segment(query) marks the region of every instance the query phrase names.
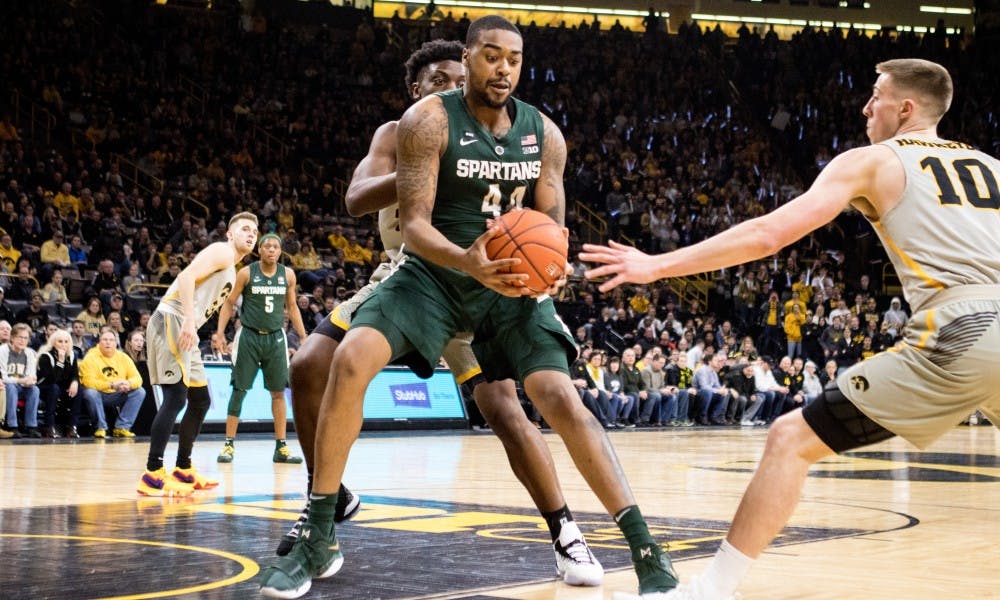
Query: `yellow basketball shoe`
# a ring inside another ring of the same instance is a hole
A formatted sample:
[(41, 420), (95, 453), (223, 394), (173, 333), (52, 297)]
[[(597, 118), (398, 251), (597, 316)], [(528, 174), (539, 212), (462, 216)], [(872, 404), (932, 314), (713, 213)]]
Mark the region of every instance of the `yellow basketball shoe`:
[(206, 490), (216, 488), (220, 483), (216, 480), (210, 479), (199, 474), (193, 466), (191, 468), (185, 469), (175, 467), (171, 474), (174, 479), (182, 483), (190, 485), (196, 490)]
[(164, 468), (161, 468), (155, 471), (146, 471), (141, 478), (136, 490), (140, 495), (157, 497), (184, 496), (190, 496), (195, 491), (192, 485), (179, 481), (172, 477), (168, 477)]

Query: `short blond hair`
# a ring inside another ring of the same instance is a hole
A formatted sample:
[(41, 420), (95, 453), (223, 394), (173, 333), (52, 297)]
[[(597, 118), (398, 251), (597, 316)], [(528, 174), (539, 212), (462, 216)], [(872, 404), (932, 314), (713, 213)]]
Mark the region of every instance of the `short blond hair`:
[(918, 94), (925, 105), (938, 120), (949, 110), (953, 95), (953, 85), (949, 72), (941, 65), (927, 60), (911, 59), (895, 59), (878, 63), (876, 67), (876, 72), (890, 76), (894, 85), (902, 90)]
[(228, 229), (231, 229), (234, 224), (235, 223), (240, 220), (247, 220), (252, 221), (255, 225), (259, 225), (258, 217), (254, 213), (248, 212), (240, 212), (231, 217), (228, 223)]

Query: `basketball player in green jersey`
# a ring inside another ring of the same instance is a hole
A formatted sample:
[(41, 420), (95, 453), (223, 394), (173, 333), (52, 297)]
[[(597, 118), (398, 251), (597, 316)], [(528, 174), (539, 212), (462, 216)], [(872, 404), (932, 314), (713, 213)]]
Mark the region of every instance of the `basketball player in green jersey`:
[[(540, 432), (527, 418), (517, 398), (513, 380), (485, 383), (467, 336), (460, 336), (450, 341), (442, 355), (459, 384), (469, 383), (481, 412), (503, 443), (513, 470), (528, 491), (549, 527), (559, 575), (570, 585), (599, 585), (603, 579), (603, 568), (590, 551), (563, 497), (548, 448)], [(297, 433), (307, 458), (311, 464), (314, 431), (327, 380), (316, 373), (327, 373), (335, 350), (349, 328), (352, 315), (383, 279), (391, 274), (403, 253), (395, 191), (396, 121), (380, 126), (373, 137), (368, 155), (357, 166), (345, 199), (349, 213), (356, 216), (378, 211), (380, 235), (390, 261), (379, 266), (368, 284), (351, 299), (339, 305), (311, 334), (292, 360), (292, 391)], [(461, 58), (463, 47), (460, 42), (438, 40), (423, 44), (406, 62), (406, 85), (414, 101), (432, 93), (457, 89), (465, 79)], [(282, 541), (278, 555), (287, 554), (308, 514), (307, 509)], [(353, 494), (341, 486), (338, 513), (346, 515)]]
[(225, 329), (236, 308), (237, 303), (242, 296), (240, 315), (241, 328), (234, 339), (232, 349), (233, 365), (231, 377), (232, 391), (227, 410), (226, 441), (217, 461), (223, 463), (232, 463), (235, 452), (234, 442), (243, 402), (259, 371), (263, 371), (263, 385), (270, 393), (276, 445), (273, 457), (275, 463), (301, 464), (302, 458), (291, 454), (286, 442), (286, 410), (284, 393), (289, 381), (288, 353), (284, 327), (285, 311), (301, 340), (305, 339), (306, 333), (296, 299), (296, 277), (293, 269), (278, 263), (281, 252), (281, 238), (273, 232), (261, 237), (258, 247), (260, 260), (238, 270), (233, 291), (219, 312), (217, 331), (212, 336), (213, 350), (224, 354), (226, 349)]
[(409, 109), (397, 125), (396, 184), (405, 254), (398, 269), (379, 286), (355, 314), (350, 329), (335, 353), (318, 423), (315, 472), (309, 517), (292, 551), (260, 575), (264, 595), (294, 599), (308, 592), (312, 578), (331, 577), (344, 563), (333, 526), (337, 494), (349, 451), (361, 428), (364, 393), (370, 381), (388, 362), (404, 362), (419, 374), (428, 377), (449, 340), (461, 331), (473, 331), (477, 358), (487, 381), (520, 378), (533, 402), (563, 440), (580, 471), (617, 522), (631, 548), (640, 587), (645, 591), (667, 591), (677, 584), (669, 559), (649, 533), (601, 424), (581, 403), (568, 374), (569, 358), (577, 356), (575, 344), (550, 303), (539, 301), (523, 285), (524, 275), (505, 273), (518, 259), (490, 261), (483, 246), (500, 228), (487, 226), (489, 218), (516, 207), (533, 205), (562, 223), (566, 206), (562, 179), (567, 148), (557, 127), (534, 108), (511, 97), (520, 74), (523, 42), (516, 26), (499, 15), (479, 19), (469, 27), (463, 58), (467, 84), (460, 90), (428, 96)]
[(874, 226), (896, 268), (913, 311), (902, 346), (873, 356), (842, 372), (810, 405), (783, 415), (770, 428), (764, 454), (738, 508), (728, 534), (704, 575), (659, 598), (709, 600), (731, 597), (748, 570), (792, 515), (811, 465), (824, 458), (899, 435), (923, 449), (979, 407), (996, 424), (1000, 424), (1000, 291), (1000, 161), (963, 143), (938, 138), (937, 126), (952, 100), (952, 81), (945, 67), (921, 59), (898, 59), (879, 63), (873, 93), (863, 109), (870, 146), (850, 150), (831, 160), (808, 191), (765, 216), (745, 222), (698, 244), (654, 257), (614, 242), (610, 247), (586, 245), (580, 259), (604, 264), (587, 272), (588, 277), (612, 276), (599, 287), (605, 292), (626, 281), (644, 283), (658, 279), (713, 271), (770, 256), (833, 219), (850, 205), (862, 213)]
[[(148, 362), (151, 383), (160, 387), (162, 402), (152, 423), (150, 445), (146, 469), (138, 484), (137, 493), (153, 496), (189, 495), (196, 489), (210, 489), (218, 486), (218, 482), (203, 476), (194, 469), (191, 463), (192, 448), (211, 403), (197, 332), (226, 301), (233, 288), (236, 277), (236, 265), (255, 248), (258, 232), (258, 219), (253, 213), (241, 212), (230, 218), (226, 242), (216, 242), (201, 250), (168, 288), (149, 320), (146, 331)], [(176, 466), (168, 477), (163, 465), (163, 456), (178, 414), (186, 405), (187, 409), (181, 421)]]

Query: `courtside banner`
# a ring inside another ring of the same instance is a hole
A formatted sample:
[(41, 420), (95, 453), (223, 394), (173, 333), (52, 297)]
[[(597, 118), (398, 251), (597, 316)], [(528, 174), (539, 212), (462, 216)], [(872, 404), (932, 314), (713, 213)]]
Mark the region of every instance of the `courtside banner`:
[[(369, 386), (365, 396), (363, 414), (365, 420), (406, 420), (465, 419), (466, 415), (460, 392), (450, 371), (439, 369), (428, 380), (421, 379), (407, 369), (388, 367), (377, 375)], [(225, 422), (228, 402), (231, 392), (230, 382), (231, 366), (227, 363), (205, 364), (212, 404), (206, 418), (206, 423)], [(244, 402), (241, 415), (241, 422), (272, 421), (270, 394), (263, 386), (262, 372), (258, 372), (256, 379)], [(290, 399), (290, 390), (285, 390), (289, 422), (293, 419)]]

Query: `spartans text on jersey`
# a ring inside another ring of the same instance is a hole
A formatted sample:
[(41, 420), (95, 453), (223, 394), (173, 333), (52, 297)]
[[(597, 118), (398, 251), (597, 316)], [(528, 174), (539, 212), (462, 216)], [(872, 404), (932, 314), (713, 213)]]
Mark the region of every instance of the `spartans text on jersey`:
[(536, 179), (540, 176), (541, 160), (513, 162), (507, 162), (480, 160), (460, 158), (456, 162), (456, 176), (462, 178), (514, 181)]

